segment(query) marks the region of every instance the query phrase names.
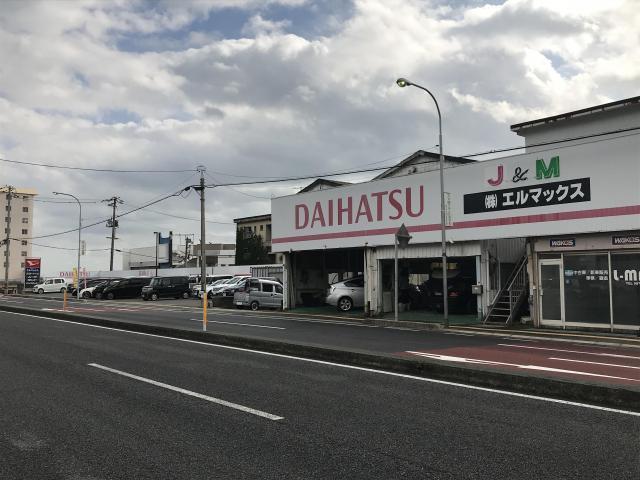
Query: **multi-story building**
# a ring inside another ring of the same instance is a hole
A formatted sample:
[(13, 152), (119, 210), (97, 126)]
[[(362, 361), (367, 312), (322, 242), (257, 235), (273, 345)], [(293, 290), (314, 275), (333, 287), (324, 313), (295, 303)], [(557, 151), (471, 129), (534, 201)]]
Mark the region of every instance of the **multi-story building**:
[[(11, 200), (11, 208), (9, 212), (8, 195), (8, 187), (0, 187), (0, 211), (4, 212), (3, 223), (4, 234), (2, 236), (3, 244), (0, 248), (3, 261), (0, 265), (0, 281), (4, 281), (7, 264), (9, 272), (8, 279), (15, 282), (23, 280), (24, 274), (25, 259), (32, 255), (31, 243), (27, 239), (33, 235), (33, 200), (37, 192), (31, 189), (19, 188), (14, 188)], [(7, 262), (5, 241), (9, 235), (9, 258)]]
[[(239, 235), (243, 239), (247, 239), (253, 236), (260, 237), (264, 246), (268, 252), (269, 263), (282, 263), (282, 255), (278, 254), (272, 254), (271, 247), (272, 233), (271, 216), (269, 213), (264, 215), (260, 215), (233, 219)], [(239, 259), (236, 257), (236, 264), (240, 264)]]

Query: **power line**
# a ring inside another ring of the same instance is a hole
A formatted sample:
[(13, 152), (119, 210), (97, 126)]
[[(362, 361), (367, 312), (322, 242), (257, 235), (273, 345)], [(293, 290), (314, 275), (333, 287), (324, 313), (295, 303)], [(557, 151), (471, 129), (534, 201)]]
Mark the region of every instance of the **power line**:
[(113, 169), (105, 169), (84, 167), (80, 167), (59, 165), (13, 160), (2, 158), (0, 158), (0, 161), (13, 164), (25, 165), (59, 169), (85, 171), (109, 173), (174, 173), (195, 172), (195, 169), (169, 170), (159, 170), (155, 169), (151, 170), (135, 170)]
[[(29, 241), (22, 238), (15, 238), (11, 237), (11, 240), (20, 241), (26, 241), (31, 245), (40, 247), (47, 248), (77, 252), (77, 248), (60, 247), (56, 246), (42, 244)], [(106, 251), (110, 248), (104, 248), (100, 249), (89, 249), (84, 251), (91, 252)]]

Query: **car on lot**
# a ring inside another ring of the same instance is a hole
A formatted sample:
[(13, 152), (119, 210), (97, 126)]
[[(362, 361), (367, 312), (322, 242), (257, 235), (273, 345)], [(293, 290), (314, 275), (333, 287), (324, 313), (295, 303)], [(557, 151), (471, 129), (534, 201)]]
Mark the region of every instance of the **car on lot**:
[(143, 287), (148, 285), (151, 281), (151, 277), (132, 277), (123, 279), (120, 281), (111, 285), (107, 285), (102, 292), (102, 298), (105, 299), (112, 300), (118, 298), (137, 298), (141, 296)]
[(166, 277), (153, 277), (148, 285), (142, 287), (141, 295), (144, 300), (157, 300), (162, 297), (189, 298), (191, 294), (189, 287), (189, 277), (185, 276), (168, 276)]
[(68, 289), (69, 284), (66, 279), (62, 278), (49, 278), (38, 284), (33, 287), (32, 292), (40, 294), (56, 292), (64, 292)]
[[(120, 282), (123, 278), (111, 278), (113, 279), (108, 279), (103, 282), (96, 285), (93, 289), (91, 297), (101, 299), (104, 289), (108, 287), (116, 284)], [(82, 291), (81, 294), (82, 296)]]
[(335, 306), (341, 311), (347, 312), (355, 308), (364, 306), (364, 276), (358, 276), (339, 282), (335, 283), (329, 286), (326, 299), (326, 303), (330, 305)]
[[(104, 278), (92, 278), (88, 279), (81, 279), (80, 284), (80, 292), (82, 297), (82, 292), (86, 289), (94, 286), (104, 281)], [(73, 285), (68, 287), (67, 291), (73, 296), (77, 296), (77, 289), (75, 285)]]
[(229, 279), (226, 283), (222, 283), (218, 286), (212, 289), (207, 292), (208, 298), (215, 296), (233, 296), (235, 292), (240, 290), (244, 287), (246, 279), (252, 277), (249, 275), (240, 275)]
[[(233, 275), (212, 275), (207, 277), (207, 290), (209, 290), (209, 287), (219, 284), (221, 281), (226, 280), (233, 278)], [(190, 280), (190, 287), (193, 297), (200, 298), (201, 296), (201, 284), (197, 283), (191, 283), (191, 277)]]
[(260, 278), (249, 278), (245, 280), (245, 285), (243, 289), (234, 293), (234, 304), (239, 308), (248, 307), (255, 311), (261, 308), (272, 308), (281, 309), (283, 300), (283, 287), (279, 282)]

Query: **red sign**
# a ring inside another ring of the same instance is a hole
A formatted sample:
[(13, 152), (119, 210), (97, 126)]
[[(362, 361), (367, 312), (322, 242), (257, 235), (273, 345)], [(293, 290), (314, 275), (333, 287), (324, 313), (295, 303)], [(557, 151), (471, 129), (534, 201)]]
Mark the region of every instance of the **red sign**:
[(25, 259), (25, 267), (28, 268), (40, 268), (41, 266), (41, 259), (39, 258), (29, 258)]

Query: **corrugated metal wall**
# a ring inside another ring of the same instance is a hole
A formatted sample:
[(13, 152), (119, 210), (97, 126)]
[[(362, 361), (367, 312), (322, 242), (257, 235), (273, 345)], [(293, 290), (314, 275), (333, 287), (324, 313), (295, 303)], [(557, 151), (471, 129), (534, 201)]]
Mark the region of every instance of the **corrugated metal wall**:
[[(398, 250), (398, 258), (437, 258), (442, 257), (441, 244), (421, 244), (413, 245), (409, 244), (407, 248)], [(447, 256), (451, 257), (462, 256), (475, 256), (481, 254), (481, 249), (480, 242), (457, 242), (455, 243), (447, 243)], [(394, 258), (394, 246), (386, 246), (382, 247), (376, 247), (375, 252), (377, 260)]]

